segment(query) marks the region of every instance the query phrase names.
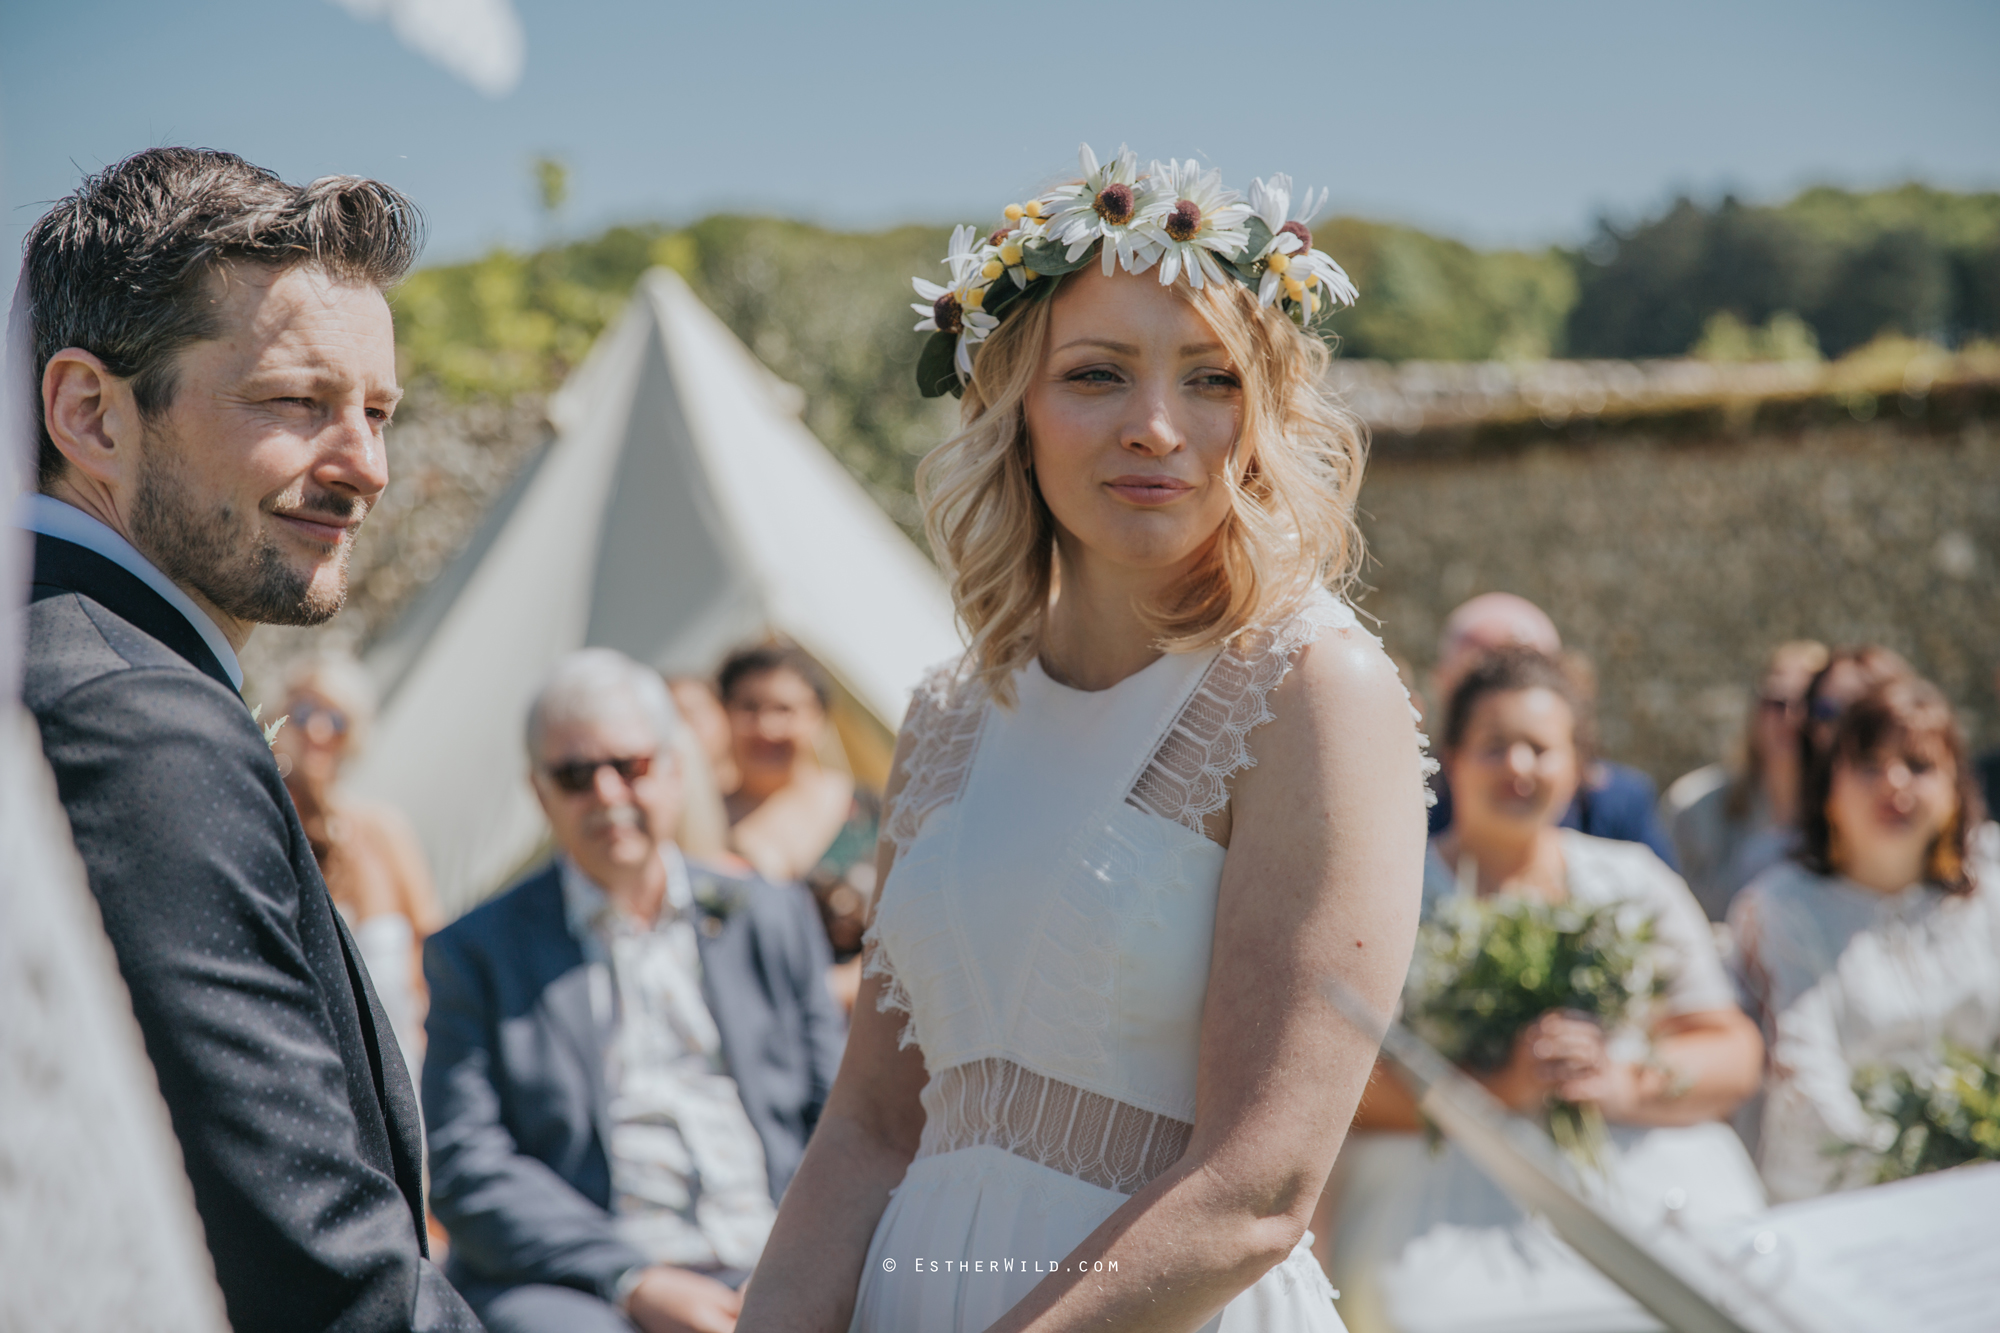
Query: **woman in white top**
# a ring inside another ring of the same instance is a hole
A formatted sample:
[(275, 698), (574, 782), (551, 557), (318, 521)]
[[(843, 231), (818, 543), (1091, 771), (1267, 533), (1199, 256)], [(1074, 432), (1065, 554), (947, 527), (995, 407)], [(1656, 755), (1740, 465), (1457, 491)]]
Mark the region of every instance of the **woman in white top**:
[[(1262, 238), (1214, 179), (1180, 164), (1141, 175), (1124, 155), (1061, 192), (1008, 211), (1011, 230), (953, 267), (955, 288), (921, 287), (942, 337), (986, 334), (964, 388), (964, 430), (927, 459), (922, 476), (930, 531), (973, 646), (923, 687), (904, 727), (891, 780), (870, 964), (842, 1069), (749, 1292), (740, 1328), (789, 1333), (1223, 1329), (1265, 1333), (1340, 1329), (1327, 1282), (1306, 1246), (1308, 1219), (1373, 1061), (1375, 1047), (1322, 997), (1330, 975), (1389, 1013), (1406, 967), (1420, 899), (1424, 783), (1412, 714), (1393, 664), (1325, 585), (1348, 574), (1358, 553), (1352, 517), (1363, 452), (1353, 421), (1324, 396), (1325, 345), (1299, 326), (1346, 283), (1297, 222), (1278, 251), (1290, 182), (1258, 183)], [(972, 318), (1033, 283), (1056, 286), (1050, 299), (1021, 299), (994, 328)], [(1288, 270), (1282, 305), (1259, 301), (1268, 250)], [(1230, 245), (1231, 271), (1190, 252), (1207, 239)]]
[[(1602, 1176), (1580, 1175), (1576, 1185), (1642, 1228), (1659, 1223), (1673, 1200), (1690, 1221), (1741, 1217), (1763, 1206), (1753, 1166), (1724, 1119), (1756, 1086), (1762, 1049), (1755, 1028), (1738, 1008), (1704, 914), (1684, 882), (1645, 846), (1596, 838), (1556, 826), (1585, 767), (1577, 733), (1585, 716), (1572, 680), (1558, 663), (1528, 648), (1491, 654), (1466, 675), (1449, 700), (1441, 755), (1455, 802), (1453, 826), (1432, 844), (1424, 881), (1425, 916), (1459, 892), (1628, 908), (1631, 925), (1650, 920), (1665, 992), (1622, 1030), (1608, 1031), (1582, 1017), (1551, 1012), (1519, 1034), (1506, 1066), (1474, 1075), (1518, 1113), (1539, 1115), (1551, 1097), (1596, 1105), (1611, 1129)], [(1638, 1308), (1537, 1223), (1533, 1223), (1453, 1145), (1432, 1151), (1408, 1092), (1385, 1070), (1369, 1087), (1329, 1190), (1330, 1267), (1351, 1327), (1359, 1331), (1464, 1327), (1575, 1328), (1648, 1325)]]
[(296, 662), (285, 676), (284, 721), (272, 740), (273, 750), (334, 903), (348, 923), (413, 1079), (420, 1071), (427, 996), (421, 962), (423, 941), (445, 923), (423, 851), (408, 820), (393, 807), (356, 798), (337, 784), (343, 765), (361, 748), (374, 715), (374, 692), (361, 666), (348, 655), (331, 652)]
[(1892, 1066), (1919, 1073), (1935, 1063), (1946, 1041), (1989, 1054), (2000, 1040), (2000, 908), (1996, 903), (1995, 827), (1982, 823), (1980, 797), (1949, 702), (1929, 683), (1907, 676), (1878, 686), (1845, 709), (1826, 754), (1807, 774), (1801, 862), (1774, 867), (1739, 894), (1730, 914), (1744, 995), (1768, 1033), (1771, 1064), (1759, 1146), (1759, 1165), (1773, 1198), (1788, 1201), (1871, 1183), (1880, 1164), (1878, 1129), (1852, 1087), (1857, 1071)]

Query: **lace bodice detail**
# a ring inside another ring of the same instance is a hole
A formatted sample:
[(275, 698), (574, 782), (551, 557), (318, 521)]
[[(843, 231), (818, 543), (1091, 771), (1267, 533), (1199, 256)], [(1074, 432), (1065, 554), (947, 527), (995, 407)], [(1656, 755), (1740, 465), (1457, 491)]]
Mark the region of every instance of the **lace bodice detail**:
[(1223, 849), (1205, 834), (1206, 820), (1227, 805), (1231, 777), (1253, 763), (1249, 735), (1274, 717), (1268, 699), (1306, 646), (1330, 630), (1362, 632), (1347, 605), (1322, 592), (1289, 617), (1206, 652), (1168, 655), (1104, 692), (1070, 691), (1030, 665), (1018, 679), (1020, 706), (1003, 711), (963, 668), (940, 669), (925, 680), (906, 722), (905, 782), (883, 825), (897, 853), (866, 940), (864, 974), (882, 981), (877, 1008), (906, 1015), (900, 1043), (921, 1048), (930, 1075), (920, 1156), (993, 1146), (1103, 1188), (1130, 1194), (1179, 1161), (1192, 1134), (1195, 1072)]
[(926, 1120), (918, 1156), (929, 1156), (979, 1146), (994, 1146), (1109, 1190), (1132, 1194), (1179, 1161), (1192, 1135), (1193, 1125), (1043, 1076), (1009, 1060), (990, 1057), (947, 1068), (931, 1079), (921, 1095)]
[(958, 662), (933, 669), (918, 688), (903, 729), (915, 738), (906, 759), (904, 787), (885, 813), (883, 832), (900, 851), (916, 838), (928, 814), (956, 799), (974, 755), (987, 697)]

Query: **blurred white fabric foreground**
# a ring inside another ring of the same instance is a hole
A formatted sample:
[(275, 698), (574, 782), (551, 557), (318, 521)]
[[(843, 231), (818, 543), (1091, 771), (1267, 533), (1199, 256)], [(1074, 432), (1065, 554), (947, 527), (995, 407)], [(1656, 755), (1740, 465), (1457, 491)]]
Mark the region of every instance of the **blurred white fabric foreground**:
[(33, 446), (32, 377), (26, 352), (21, 290), (0, 376), (0, 1329), (52, 1333), (146, 1330), (161, 1333), (224, 1333), (223, 1306), (168, 1116), (42, 753), (37, 729), (16, 698), (21, 650), (19, 612), (28, 588), (30, 546), (8, 520), (27, 474)]
[(509, 0), (331, 0), (340, 7), (361, 20), (387, 19), (398, 40), (492, 98), (504, 97), (518, 85), (525, 62), (525, 39), (521, 24)]
[[(1351, 1135), (1335, 1167), (1340, 1199), (1332, 1275), (1344, 1317), (1356, 1333), (1655, 1333), (1661, 1324), (1563, 1242), (1541, 1220), (1528, 1217), (1456, 1147), (1445, 1143), (1435, 1156), (1421, 1134), (1368, 1133)], [(1646, 1235), (1659, 1229), (1673, 1202), (1680, 1222), (1703, 1229), (1729, 1225), (1764, 1213), (1764, 1198), (1754, 1170), (1732, 1130), (1721, 1123), (1671, 1129), (1613, 1128), (1608, 1181), (1574, 1180), (1576, 1191)]]

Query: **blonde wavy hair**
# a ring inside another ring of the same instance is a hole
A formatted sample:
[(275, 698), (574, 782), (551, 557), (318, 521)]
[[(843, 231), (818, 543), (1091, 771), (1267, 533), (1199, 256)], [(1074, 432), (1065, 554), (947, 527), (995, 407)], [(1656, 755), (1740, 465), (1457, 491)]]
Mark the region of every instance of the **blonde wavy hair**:
[[(1234, 281), (1171, 288), (1209, 324), (1243, 380), (1243, 415), (1225, 479), (1232, 505), (1197, 568), (1167, 603), (1141, 607), (1164, 652), (1192, 651), (1226, 642), (1248, 628), (1272, 623), (1321, 585), (1343, 592), (1356, 575), (1364, 545), (1353, 514), (1368, 451), (1363, 428), (1324, 385), (1330, 355), (1324, 343)], [(1001, 703), (1013, 702), (1011, 675), (1036, 655), (1057, 575), (1054, 519), (1032, 477), (1024, 399), (1043, 358), (1056, 293), (1014, 312), (981, 345), (963, 399), (959, 432), (924, 458), (915, 476), (930, 543), (949, 580), (957, 613), (969, 640), (971, 674)]]

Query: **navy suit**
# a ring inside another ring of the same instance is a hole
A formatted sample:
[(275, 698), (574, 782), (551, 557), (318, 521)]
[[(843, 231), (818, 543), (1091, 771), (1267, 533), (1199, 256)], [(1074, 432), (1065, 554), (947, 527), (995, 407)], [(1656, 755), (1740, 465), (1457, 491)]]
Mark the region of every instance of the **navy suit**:
[(421, 1130), (413, 1088), (356, 946), (332, 903), (266, 739), (214, 655), (184, 616), (134, 574), (82, 545), (38, 535), (23, 688), (170, 1115), (233, 1329), (374, 1331), (476, 1329), (473, 1312), (428, 1261), (421, 1192)]
[[(429, 1136), (433, 1208), (452, 1236), (447, 1270), (479, 1307), (507, 1288), (564, 1286), (609, 1301), (623, 1273), (648, 1259), (618, 1236), (611, 1208), (609, 1097), (603, 1066), (604, 1032), (593, 1015), (585, 953), (567, 925), (559, 870), (552, 864), (428, 939), (424, 962), (430, 992), (423, 1097)], [(704, 916), (697, 932), (704, 996), (718, 1028), (725, 1063), (764, 1147), (774, 1201), (792, 1178), (831, 1086), (844, 1044), (844, 1023), (824, 983), (831, 956), (813, 901), (799, 886), (776, 886), (690, 865), (697, 902), (730, 902), (726, 917)]]

